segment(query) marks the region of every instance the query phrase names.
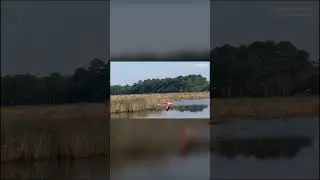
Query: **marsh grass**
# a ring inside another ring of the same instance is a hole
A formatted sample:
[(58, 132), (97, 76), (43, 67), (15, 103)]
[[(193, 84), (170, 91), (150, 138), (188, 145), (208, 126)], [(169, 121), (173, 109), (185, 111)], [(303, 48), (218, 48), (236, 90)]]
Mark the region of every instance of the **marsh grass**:
[[(30, 112), (24, 112), (30, 116), (23, 116), (23, 112), (29, 110), (34, 113), (36, 112), (29, 107), (20, 109), (18, 115), (12, 115), (8, 112), (6, 112), (1, 121), (1, 162), (15, 161), (24, 162), (42, 160), (53, 160), (55, 161), (70, 160), (82, 158), (94, 158), (92, 157), (107, 158), (110, 156), (110, 150), (112, 150), (111, 156), (136, 155), (141, 155), (152, 154), (156, 155), (177, 149), (177, 143), (179, 139), (177, 135), (184, 125), (188, 125), (188, 121), (182, 121), (175, 123), (171, 121), (163, 121), (125, 120), (111, 120), (103, 113), (92, 115), (92, 109), (88, 107), (81, 107), (82, 112), (75, 111), (70, 107), (62, 107), (62, 109), (66, 108), (70, 110), (63, 118), (62, 114), (56, 115), (63, 112), (56, 107), (49, 107), (55, 109), (57, 113), (52, 113), (51, 116), (44, 116), (46, 110), (40, 108), (39, 116)], [(5, 109), (4, 107), (3, 111), (10, 111), (13, 108)]]
[(74, 119), (47, 119), (25, 120), (23, 119), (11, 121), (2, 121), (1, 128), (1, 162), (13, 160), (20, 161), (48, 160), (52, 159), (56, 160), (82, 158), (100, 155), (106, 157), (109, 147), (108, 121), (105, 119), (82, 119), (76, 118)]
[(48, 159), (60, 160), (61, 159), (70, 159), (94, 156), (105, 156), (108, 149), (108, 142), (109, 136), (108, 129), (108, 122), (109, 114), (106, 110), (106, 105), (102, 104), (70, 104), (72, 105), (46, 106), (31, 106), (9, 107), (1, 107), (1, 162), (8, 161), (30, 161)]
[(212, 111), (213, 119), (218, 121), (222, 120), (223, 121), (227, 120), (248, 118), (252, 119), (281, 118), (300, 117), (315, 116), (319, 116), (319, 96), (313, 96), (311, 97), (285, 97), (263, 98), (254, 98), (222, 99), (212, 99), (211, 101), (213, 113)]
[(84, 104), (78, 103), (80, 104), (71, 104), (55, 105), (23, 106), (5, 107), (1, 107), (1, 119), (7, 120), (31, 120), (42, 119), (46, 120), (53, 119), (55, 120), (60, 119), (81, 119), (99, 117), (109, 117), (109, 114), (107, 104), (99, 103), (82, 103)]
[(172, 101), (190, 99), (200, 99), (209, 98), (209, 93), (207, 92), (198, 92), (194, 93), (169, 93), (153, 94), (149, 94), (127, 95), (117, 95), (111, 96), (111, 102), (110, 113), (131, 112), (157, 110), (163, 110), (164, 107), (166, 103), (166, 97), (167, 97)]

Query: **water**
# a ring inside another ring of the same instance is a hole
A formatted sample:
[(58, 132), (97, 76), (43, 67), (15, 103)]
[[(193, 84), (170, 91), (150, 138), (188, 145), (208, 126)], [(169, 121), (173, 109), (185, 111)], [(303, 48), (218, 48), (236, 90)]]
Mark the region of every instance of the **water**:
[[(112, 119), (113, 118), (210, 118), (210, 99), (202, 99), (198, 100), (189, 100), (173, 101), (176, 106), (173, 110), (165, 111), (166, 110), (160, 111), (146, 111), (130, 113), (119, 113), (111, 114)], [(184, 107), (179, 107), (179, 105), (181, 105)]]
[[(178, 154), (168, 155), (167, 157), (163, 157), (160, 161), (156, 162), (150, 157), (139, 163), (136, 163), (132, 166), (123, 169), (115, 173), (111, 173), (111, 180), (125, 180), (134, 179), (149, 180), (147, 179), (162, 180), (164, 179), (169, 180), (182, 179), (186, 180), (203, 179), (210, 179), (210, 166), (209, 151), (206, 152), (200, 152), (183, 156)], [(199, 167), (194, 167), (199, 165)]]
[[(295, 118), (297, 119), (284, 120), (248, 121), (218, 125), (211, 128), (211, 153), (206, 149), (204, 144), (191, 147), (185, 156), (171, 156), (161, 164), (157, 165), (146, 163), (124, 169), (112, 177), (115, 179), (128, 179), (132, 178), (143, 179), (209, 179), (220, 179), (251, 178), (255, 179), (272, 178), (274, 179), (287, 178), (315, 179), (319, 177), (319, 118)], [(199, 137), (207, 135), (201, 127), (198, 132)]]
[[(195, 144), (189, 148), (187, 152), (183, 155), (176, 150), (171, 152), (155, 156), (140, 156), (117, 158), (111, 161), (111, 180), (148, 179), (164, 179), (168, 180), (183, 179), (197, 179), (202, 180), (211, 178), (214, 179), (233, 178), (244, 179), (250, 178), (257, 179), (276, 179), (285, 178), (314, 179), (319, 177), (319, 118), (294, 118), (296, 119), (284, 120), (248, 121), (237, 122), (212, 126), (210, 131), (211, 135), (211, 155), (208, 147), (208, 142)], [(8, 164), (2, 167), (2, 176), (13, 177), (26, 176), (27, 174), (32, 177), (44, 177), (61, 178), (65, 177), (84, 178), (88, 177), (106, 179), (109, 175), (109, 165), (107, 160), (95, 159), (93, 160), (78, 160), (71, 163), (38, 163), (26, 165)], [(209, 134), (203, 133), (207, 126), (203, 126), (203, 128), (193, 129), (193, 133), (198, 133), (198, 138), (203, 138)]]
[[(246, 178), (261, 179), (265, 178), (270, 179), (272, 178), (277, 179), (285, 178), (286, 179), (296, 178), (303, 179), (317, 179), (319, 175), (319, 118), (294, 118), (296, 119), (284, 120), (252, 121), (232, 123), (214, 127), (211, 130), (211, 136), (215, 136), (220, 147), (213, 151), (211, 155), (211, 178)], [(211, 144), (214, 144), (213, 139)]]

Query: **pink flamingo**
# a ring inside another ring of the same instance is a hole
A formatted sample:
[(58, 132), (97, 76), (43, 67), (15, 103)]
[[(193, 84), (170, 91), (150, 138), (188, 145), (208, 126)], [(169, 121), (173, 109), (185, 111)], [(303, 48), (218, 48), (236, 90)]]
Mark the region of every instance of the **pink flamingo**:
[(172, 108), (174, 104), (171, 102), (170, 101), (168, 97), (166, 97), (166, 102), (167, 100), (166, 105), (167, 103), (166, 110), (167, 111), (171, 108)]
[(171, 102), (167, 102), (166, 111), (167, 111), (171, 108), (173, 107), (173, 103)]

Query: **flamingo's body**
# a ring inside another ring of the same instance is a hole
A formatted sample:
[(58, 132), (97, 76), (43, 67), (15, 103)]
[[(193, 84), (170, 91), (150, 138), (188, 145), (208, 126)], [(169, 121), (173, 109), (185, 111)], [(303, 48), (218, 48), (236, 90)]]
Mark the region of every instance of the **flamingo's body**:
[(173, 103), (171, 102), (167, 102), (166, 111), (168, 111), (173, 105)]

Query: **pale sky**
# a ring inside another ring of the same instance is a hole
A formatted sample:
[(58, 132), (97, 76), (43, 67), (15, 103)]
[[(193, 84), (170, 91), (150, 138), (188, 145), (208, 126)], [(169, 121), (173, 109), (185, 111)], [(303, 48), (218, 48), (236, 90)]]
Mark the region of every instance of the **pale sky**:
[(210, 63), (205, 61), (199, 61), (195, 62), (111, 62), (110, 70), (111, 68), (110, 81), (111, 85), (125, 85), (127, 84), (132, 85), (140, 80), (153, 79), (171, 78), (179, 76), (184, 76), (192, 74), (199, 74), (206, 78), (210, 81)]
[(198, 3), (186, 4), (176, 4), (172, 3), (164, 4), (142, 4), (138, 3), (134, 4), (120, 3), (111, 3), (110, 40), (110, 47), (111, 55), (116, 55), (120, 53), (154, 52), (161, 53), (172, 52), (187, 49), (198, 51), (205, 51), (210, 49), (210, 6), (209, 1), (200, 0)]

